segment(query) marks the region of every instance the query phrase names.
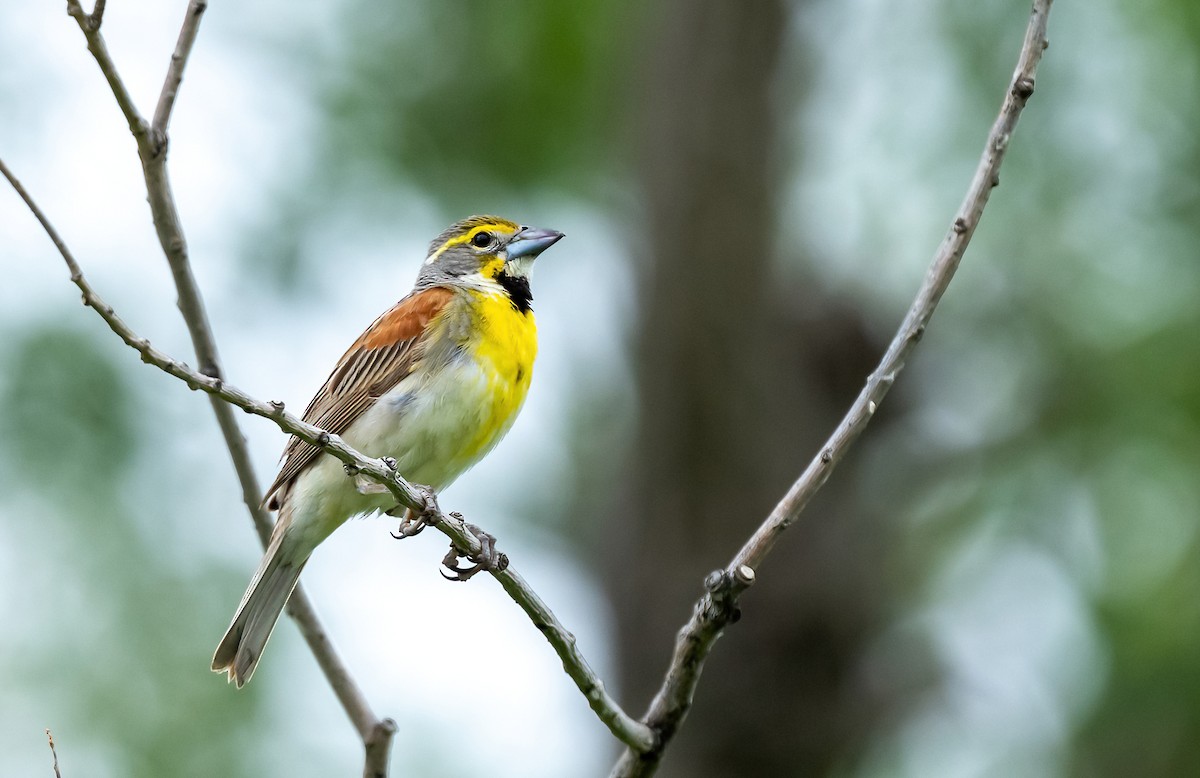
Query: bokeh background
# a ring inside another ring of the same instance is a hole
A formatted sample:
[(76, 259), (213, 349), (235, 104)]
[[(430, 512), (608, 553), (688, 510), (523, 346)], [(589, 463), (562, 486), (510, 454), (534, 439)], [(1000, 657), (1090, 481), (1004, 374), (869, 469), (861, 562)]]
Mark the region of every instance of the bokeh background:
[[(496, 533), (520, 570), (559, 613), (629, 711), (644, 709), (707, 570), (722, 565), (790, 483), (857, 391), (902, 315), (959, 202), (1010, 75), (1027, 17), (1026, 2), (620, 0), (297, 4), (265, 0), (209, 7), (171, 127), (173, 182), (230, 381), (258, 396), (301, 408), (347, 343), (410, 286), (427, 241), (454, 218), (485, 211), (566, 231), (568, 237), (541, 260), (535, 287), (543, 347), (527, 409), (506, 441), (441, 500)], [(778, 549), (743, 602), (744, 619), (716, 646), (689, 719), (663, 766), (663, 776), (1188, 776), (1200, 773), (1200, 113), (1200, 7), (1192, 0), (1093, 0), (1054, 8), (1047, 56), (988, 213), (924, 342), (866, 436)], [(260, 553), (206, 400), (136, 360), (77, 299), (58, 256), (6, 186), (0, 206), (0, 774), (50, 775), (43, 728), (54, 730), (65, 776), (356, 775), (361, 747), (292, 625), (284, 621), (250, 687), (238, 693), (208, 671), (208, 661)], [(341, 528), (304, 573), (311, 595), (376, 710), (400, 722), (392, 766), (396, 776), (603, 776), (618, 750), (536, 631), (490, 579), (452, 586), (436, 574), (444, 543), (434, 532), (397, 544), (379, 519)], [(76, 26), (56, 3), (0, 5), (0, 152), (51, 215), (97, 287), (137, 330), (179, 357), (191, 357), (166, 267), (154, 239), (132, 140)], [(104, 23), (111, 50), (143, 112), (151, 110), (186, 4), (113, 0)], [(285, 438), (270, 423), (247, 417), (244, 425), (262, 478), (269, 478)]]

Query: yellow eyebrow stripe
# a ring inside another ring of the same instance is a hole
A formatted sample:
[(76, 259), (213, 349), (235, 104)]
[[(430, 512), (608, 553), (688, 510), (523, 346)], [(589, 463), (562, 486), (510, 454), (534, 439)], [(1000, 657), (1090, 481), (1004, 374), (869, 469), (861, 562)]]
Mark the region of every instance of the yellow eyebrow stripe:
[(447, 248), (456, 245), (461, 245), (468, 242), (481, 232), (488, 231), (494, 232), (497, 231), (510, 231), (513, 225), (497, 223), (487, 223), (474, 228), (464, 235), (460, 237), (447, 241), (443, 248)]
[(464, 234), (450, 239), (444, 243), (426, 260), (426, 264), (431, 264), (443, 253), (450, 248), (468, 243), (474, 236), (483, 231), (502, 232), (513, 232), (519, 227), (511, 222), (501, 222), (497, 221), (480, 224), (472, 228)]

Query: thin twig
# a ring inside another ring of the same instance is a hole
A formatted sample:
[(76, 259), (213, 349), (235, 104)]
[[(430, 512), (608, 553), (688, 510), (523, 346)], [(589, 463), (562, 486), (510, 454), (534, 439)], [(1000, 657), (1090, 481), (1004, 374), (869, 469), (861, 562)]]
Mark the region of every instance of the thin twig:
[[(143, 171), (156, 233), (171, 270), (178, 295), (178, 306), (188, 328), (202, 373), (219, 382), (223, 379), (219, 356), (203, 302), (189, 262), (187, 244), (170, 185), (166, 164), (168, 141), (166, 128), (207, 0), (193, 0), (189, 5), (157, 105), (153, 127), (142, 117), (124, 85), (105, 44), (99, 22), (104, 6), (100, 0), (89, 18), (76, 0), (68, 0), (68, 13), (75, 18), (134, 135)], [(289, 601), (288, 610), (367, 749), (371, 738), (394, 731), (394, 723), (379, 718), (332, 645), (304, 590), (298, 586)], [(262, 495), (246, 443), (231, 407), (213, 396), (211, 404), (241, 486), (242, 496), (264, 549), (268, 543), (273, 521), (261, 504)], [(50, 231), (47, 219), (39, 215), (39, 221)], [(66, 248), (61, 241), (55, 241), (61, 251)], [(73, 277), (78, 274), (78, 266), (72, 269)]]
[[(225, 392), (213, 338), (188, 258), (186, 245), (165, 169), (167, 143), (166, 124), (207, 0), (191, 0), (151, 127), (142, 119), (122, 83), (97, 27), (88, 24), (77, 0), (68, 0), (68, 12), (76, 18), (134, 133), (143, 167), (155, 226), (179, 291), (179, 305), (191, 333), (203, 377), (149, 347), (149, 343), (133, 334), (105, 304), (91, 305), (98, 299), (45, 218), (38, 216), (71, 268), (72, 278), (84, 293), (84, 301), (96, 308), (112, 329), (148, 361), (212, 395), (214, 408), (243, 487), (243, 496), (265, 546), (271, 526), (259, 502), (259, 490), (242, 437), (228, 402), (273, 420), (285, 430), (326, 449), (347, 464), (388, 485), (402, 505), (435, 518), (437, 526), (466, 554), (478, 554), (483, 547), (461, 522), (427, 506), (425, 497), (379, 460), (369, 460), (346, 446), (341, 440), (284, 413), (282, 404), (262, 404), (245, 395), (237, 399)], [(603, 723), (623, 742), (641, 751), (653, 747), (655, 739), (651, 731), (622, 710), (577, 648), (575, 639), (537, 595), (511, 568), (491, 572), (551, 643), (568, 673)], [(369, 773), (372, 754), (387, 754), (388, 743), (372, 750), (372, 743), (395, 727), (382, 729), (328, 641), (304, 593), (298, 589), (289, 603), (290, 611), (367, 746)], [(25, 194), (28, 205), (39, 213)]]
[(505, 571), (493, 573), (510, 597), (518, 604), (551, 644), (560, 658), (564, 669), (587, 699), (593, 711), (618, 739), (632, 748), (642, 751), (653, 749), (658, 741), (651, 729), (628, 715), (608, 693), (601, 679), (592, 669), (577, 647), (575, 636), (565, 629), (542, 599), (510, 566)]
[[(86, 14), (77, 0), (67, 0), (67, 13), (76, 20), (87, 41), (89, 49), (100, 68), (140, 148), (149, 132), (149, 126), (141, 116), (136, 107), (130, 94), (121, 79), (100, 32), (100, 16)], [(104, 7), (104, 3), (98, 3), (97, 11), (102, 14)]]
[(663, 684), (642, 720), (660, 737), (655, 748), (641, 752), (629, 747), (614, 766), (609, 778), (653, 775), (668, 744), (687, 714), (707, 655), (724, 628), (738, 619), (737, 599), (754, 581), (759, 567), (783, 531), (793, 523), (866, 427), (919, 340), (959, 264), (993, 188), (998, 185), (998, 172), (1018, 119), (1034, 89), (1036, 68), (1047, 45), (1046, 26), (1052, 0), (1035, 0), (1015, 72), (962, 205), (934, 257), (916, 297), (877, 368), (824, 446), (768, 517), (724, 569), (710, 574), (705, 583), (708, 592), (700, 599), (689, 622), (679, 631), (672, 661)]
[(188, 59), (197, 34), (201, 19), (207, 7), (207, 0), (191, 0), (188, 7), (185, 18), (160, 95), (151, 126), (155, 131), (165, 133), (167, 128)]
[(46, 728), (44, 731), (48, 739), (49, 747), (52, 753), (53, 763), (53, 767), (55, 778), (62, 778), (59, 765), (54, 739), (50, 729)]
[[(260, 401), (220, 379), (202, 374), (151, 346), (150, 342), (136, 334), (91, 287), (69, 249), (29, 194), (0, 159), (0, 173), (6, 177), (38, 220), (66, 262), (73, 282), (81, 291), (84, 304), (96, 311), (115, 334), (141, 355), (142, 360), (185, 382), (191, 389), (203, 391), (248, 412), (271, 420), (283, 430), (321, 448), (355, 470), (386, 486), (398, 503), (425, 517), (427, 522), (441, 531), (466, 555), (477, 556), (484, 550), (482, 545), (456, 515), (442, 512), (428, 495), (405, 480), (383, 460), (366, 457), (347, 445), (339, 436), (328, 433), (288, 413), (282, 403)], [(566, 670), (598, 716), (621, 742), (639, 750), (654, 748), (655, 736), (651, 730), (625, 713), (605, 690), (604, 685), (577, 649), (575, 638), (510, 565), (506, 570), (489, 570), (526, 613), (555, 649)], [(333, 652), (317, 652), (319, 658)], [(318, 640), (326, 641), (323, 631)]]

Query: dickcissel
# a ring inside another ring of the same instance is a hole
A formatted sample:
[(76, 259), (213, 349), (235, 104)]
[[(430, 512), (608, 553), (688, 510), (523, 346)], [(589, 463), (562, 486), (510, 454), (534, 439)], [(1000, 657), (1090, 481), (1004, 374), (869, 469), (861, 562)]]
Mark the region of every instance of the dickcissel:
[[(537, 345), (529, 278), (535, 257), (563, 237), (559, 231), (527, 227), (492, 216), (476, 216), (454, 223), (432, 242), (412, 292), (373, 322), (341, 358), (302, 416), (305, 421), (344, 438), (345, 442), (369, 457), (393, 457), (398, 472), (410, 481), (440, 491), (482, 458), (511, 427), (529, 389)], [(284, 450), (280, 471), (267, 492), (264, 505), (279, 513), (270, 544), (213, 658), (212, 667), (241, 687), (250, 679), (270, 635), (314, 548), (353, 515), (396, 507), (387, 494), (348, 477), (341, 462), (293, 436)]]

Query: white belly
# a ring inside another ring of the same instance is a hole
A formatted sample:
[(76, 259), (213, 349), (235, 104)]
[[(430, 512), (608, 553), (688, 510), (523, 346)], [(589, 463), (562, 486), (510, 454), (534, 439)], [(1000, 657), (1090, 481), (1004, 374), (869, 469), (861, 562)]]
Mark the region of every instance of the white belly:
[[(370, 457), (393, 457), (399, 473), (409, 482), (442, 490), (486, 454), (510, 427), (516, 412), (496, 424), (497, 393), (484, 372), (475, 363), (464, 359), (420, 378), (412, 374), (382, 397), (342, 434), (347, 444)], [(304, 515), (294, 515), (292, 531), (298, 530), (314, 546), (352, 515), (394, 507), (395, 501), (390, 494), (359, 494), (354, 479), (347, 476), (342, 463), (329, 455), (322, 455), (297, 478), (294, 502)]]

